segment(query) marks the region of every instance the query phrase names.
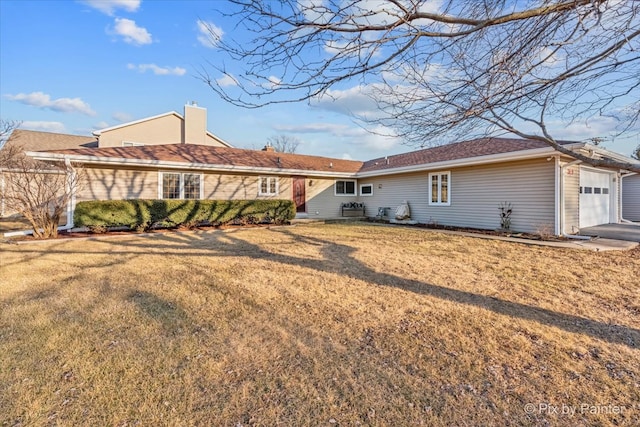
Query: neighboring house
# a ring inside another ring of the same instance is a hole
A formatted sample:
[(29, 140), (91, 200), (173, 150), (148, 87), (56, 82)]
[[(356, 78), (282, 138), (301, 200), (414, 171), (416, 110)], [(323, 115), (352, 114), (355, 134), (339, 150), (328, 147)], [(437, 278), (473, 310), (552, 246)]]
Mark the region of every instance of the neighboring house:
[(622, 181), (622, 219), (629, 221), (633, 221), (640, 222), (640, 174), (634, 174), (636, 173), (623, 176)]
[[(176, 139), (179, 143), (152, 145), (156, 137), (144, 135), (144, 130), (155, 121), (177, 116), (185, 129), (195, 108), (187, 105), (184, 118), (172, 113), (126, 124), (98, 132), (98, 147), (68, 148), (28, 152), (35, 158), (48, 161), (69, 161), (82, 164), (87, 173), (88, 181), (75, 200), (152, 198), (169, 199), (243, 199), (276, 198), (295, 200), (299, 217), (320, 218), (340, 217), (342, 202), (360, 202), (365, 204), (365, 215), (375, 217), (381, 208), (391, 208), (391, 214), (404, 199), (411, 207), (411, 219), (423, 223), (490, 229), (500, 228), (499, 204), (506, 201), (513, 206), (511, 226), (515, 231), (561, 234), (576, 234), (581, 227), (607, 223), (616, 223), (622, 220), (621, 178), (626, 171), (592, 168), (561, 154), (542, 142), (516, 139), (488, 138), (456, 143), (363, 162), (275, 152), (267, 147), (262, 151), (231, 148), (223, 141), (212, 136), (207, 145), (189, 143), (191, 138)], [(589, 155), (631, 161), (627, 157), (585, 143), (563, 142), (566, 147)], [(117, 132), (117, 137), (104, 140), (110, 132)]]
[(110, 147), (173, 144), (193, 144), (223, 147), (231, 147), (231, 145), (207, 130), (207, 110), (194, 104), (184, 106), (184, 116), (174, 111), (151, 117), (111, 127), (93, 132), (98, 138), (98, 144), (99, 148)]

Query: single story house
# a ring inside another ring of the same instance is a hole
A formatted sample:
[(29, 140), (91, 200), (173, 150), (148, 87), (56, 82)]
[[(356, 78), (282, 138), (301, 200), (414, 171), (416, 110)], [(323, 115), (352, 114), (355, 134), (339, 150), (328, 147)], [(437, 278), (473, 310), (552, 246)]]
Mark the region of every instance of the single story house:
[[(584, 226), (622, 222), (624, 197), (637, 199), (632, 190), (624, 192), (620, 182), (630, 182), (628, 171), (591, 167), (562, 154), (539, 141), (502, 138), (485, 138), (455, 143), (362, 162), (275, 152), (268, 146), (262, 151), (235, 148), (206, 131), (206, 115), (190, 114), (204, 109), (186, 105), (184, 117), (174, 112), (109, 128), (95, 133), (98, 146), (78, 146), (28, 151), (28, 155), (43, 161), (68, 161), (82, 165), (86, 172), (87, 182), (76, 195), (75, 200), (152, 198), (207, 199), (241, 199), (274, 198), (295, 200), (299, 217), (330, 219), (342, 216), (341, 204), (345, 202), (363, 202), (365, 216), (377, 216), (382, 208), (394, 208), (406, 200), (410, 205), (411, 219), (417, 222), (485, 229), (500, 228), (500, 204), (506, 202), (512, 205), (511, 229), (523, 232), (561, 234), (575, 234)], [(578, 142), (563, 142), (565, 147), (593, 156), (606, 157), (628, 162), (632, 159), (596, 146)], [(168, 122), (163, 132), (155, 133), (153, 123), (164, 126)]]

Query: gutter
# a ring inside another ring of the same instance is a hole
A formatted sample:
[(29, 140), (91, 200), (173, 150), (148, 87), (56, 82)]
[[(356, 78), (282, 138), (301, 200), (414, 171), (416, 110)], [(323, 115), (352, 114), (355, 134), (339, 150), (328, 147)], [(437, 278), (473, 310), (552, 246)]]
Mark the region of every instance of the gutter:
[(247, 172), (261, 174), (296, 175), (301, 175), (317, 177), (353, 178), (356, 172), (339, 172), (308, 170), (258, 167), (241, 166), (221, 165), (201, 163), (190, 163), (171, 161), (147, 160), (107, 157), (92, 156), (42, 152), (30, 152), (25, 153), (29, 156), (38, 160), (71, 161), (86, 164), (115, 165), (132, 165), (150, 167), (162, 169), (184, 169), (238, 173)]

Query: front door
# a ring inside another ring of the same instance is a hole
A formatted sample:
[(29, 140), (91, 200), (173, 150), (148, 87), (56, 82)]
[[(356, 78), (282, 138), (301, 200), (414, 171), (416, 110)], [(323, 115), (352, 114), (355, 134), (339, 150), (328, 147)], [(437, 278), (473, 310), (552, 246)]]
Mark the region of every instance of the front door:
[(296, 212), (301, 213), (306, 212), (306, 204), (305, 181), (305, 177), (293, 177), (293, 199), (296, 206)]

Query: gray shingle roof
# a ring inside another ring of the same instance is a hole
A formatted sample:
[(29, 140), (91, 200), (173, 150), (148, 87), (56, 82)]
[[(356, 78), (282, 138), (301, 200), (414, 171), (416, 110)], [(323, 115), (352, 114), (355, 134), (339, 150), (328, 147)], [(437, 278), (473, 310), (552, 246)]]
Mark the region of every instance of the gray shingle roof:
[[(548, 144), (540, 141), (508, 138), (482, 138), (439, 146), (371, 160), (364, 162), (360, 172), (366, 172), (384, 170), (440, 162), (464, 159), (534, 149), (549, 148)], [(562, 144), (576, 144), (572, 141), (558, 141)]]

